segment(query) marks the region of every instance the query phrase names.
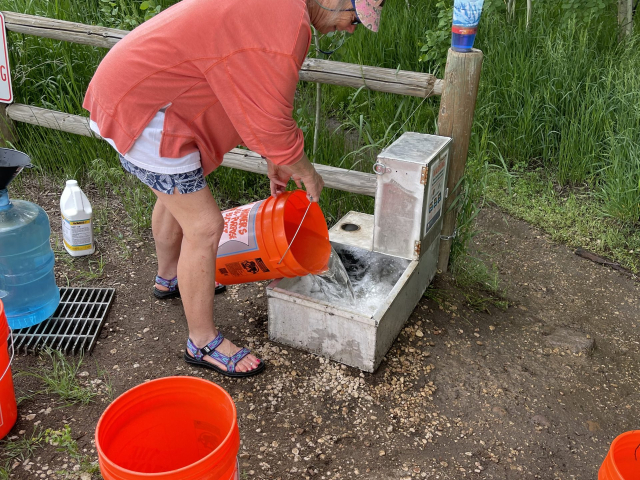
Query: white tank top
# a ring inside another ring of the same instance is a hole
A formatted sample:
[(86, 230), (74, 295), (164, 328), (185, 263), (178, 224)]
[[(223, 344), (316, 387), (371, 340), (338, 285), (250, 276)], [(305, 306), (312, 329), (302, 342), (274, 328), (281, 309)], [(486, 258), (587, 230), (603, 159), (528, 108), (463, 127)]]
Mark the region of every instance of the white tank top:
[[(179, 158), (173, 158), (161, 157), (159, 152), (165, 113), (164, 113), (168, 106), (163, 108), (156, 114), (136, 140), (131, 148), (127, 153), (123, 155), (126, 160), (135, 165), (141, 168), (155, 173), (168, 174), (174, 174), (183, 173), (195, 170), (201, 167), (200, 153), (197, 151)], [(90, 126), (91, 130), (101, 136), (98, 125), (94, 121), (90, 120)], [(118, 152), (115, 143), (111, 138), (101, 137), (106, 141)]]

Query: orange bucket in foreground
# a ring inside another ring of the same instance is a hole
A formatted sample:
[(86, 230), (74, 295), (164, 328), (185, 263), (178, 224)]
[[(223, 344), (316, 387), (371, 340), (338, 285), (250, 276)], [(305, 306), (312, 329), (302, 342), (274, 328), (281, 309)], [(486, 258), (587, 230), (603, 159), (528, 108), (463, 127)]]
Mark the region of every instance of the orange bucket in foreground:
[(598, 475), (598, 480), (637, 480), (640, 476), (640, 430), (637, 430), (624, 433), (615, 438), (611, 445), (607, 456), (601, 466)]
[(11, 359), (8, 349), (8, 342), (10, 335), (10, 330), (2, 301), (0, 301), (0, 439), (4, 438), (9, 432), (14, 425), (17, 419), (17, 407), (11, 369)]
[[(331, 249), (327, 224), (322, 211), (317, 203), (310, 203), (302, 189), (281, 194), (262, 201), (228, 210), (222, 212), (225, 222), (225, 227), (218, 249), (216, 265), (216, 281), (226, 285), (244, 283), (278, 278), (302, 276), (322, 273), (327, 270)], [(302, 222), (308, 207), (308, 213)], [(295, 241), (291, 243), (295, 235)]]
[(219, 386), (209, 381), (193, 377), (168, 377), (147, 382), (131, 389), (112, 402), (102, 415), (97, 425), (95, 437), (101, 473), (105, 480), (161, 479), (166, 480), (234, 480), (238, 479), (237, 458), (240, 443), (236, 408), (229, 394)]

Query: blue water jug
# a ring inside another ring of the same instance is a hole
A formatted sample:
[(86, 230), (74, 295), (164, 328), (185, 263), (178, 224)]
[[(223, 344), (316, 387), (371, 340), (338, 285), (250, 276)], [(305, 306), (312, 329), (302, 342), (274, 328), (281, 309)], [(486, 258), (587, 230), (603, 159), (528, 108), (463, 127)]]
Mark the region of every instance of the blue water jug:
[(0, 298), (4, 305), (9, 326), (13, 329), (25, 328), (42, 322), (54, 313), (60, 301), (59, 290), (55, 283), (54, 268), (54, 255), (50, 245), (50, 226), (48, 216), (42, 208), (31, 202), (9, 199), (7, 186), (23, 168), (31, 166), (29, 157), (25, 154), (15, 150), (0, 148)]

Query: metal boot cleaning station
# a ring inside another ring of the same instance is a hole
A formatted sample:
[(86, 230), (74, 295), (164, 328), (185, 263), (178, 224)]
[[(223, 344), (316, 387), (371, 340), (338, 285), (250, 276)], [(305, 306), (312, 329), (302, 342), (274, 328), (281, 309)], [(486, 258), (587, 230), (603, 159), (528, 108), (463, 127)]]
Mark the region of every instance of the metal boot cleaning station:
[(358, 311), (357, 303), (353, 308), (345, 308), (292, 291), (301, 278), (287, 278), (275, 280), (267, 287), (269, 322), (269, 336), (271, 340), (323, 356), (368, 372), (375, 371), (424, 293), (436, 273), (448, 169), (450, 138), (416, 133), (406, 133), (378, 156), (374, 169), (377, 174), (377, 183), (374, 216), (351, 211), (330, 229), (330, 241), (337, 252), (346, 249), (357, 250), (372, 261), (402, 264), (395, 278), (385, 279), (395, 284), (372, 316)]

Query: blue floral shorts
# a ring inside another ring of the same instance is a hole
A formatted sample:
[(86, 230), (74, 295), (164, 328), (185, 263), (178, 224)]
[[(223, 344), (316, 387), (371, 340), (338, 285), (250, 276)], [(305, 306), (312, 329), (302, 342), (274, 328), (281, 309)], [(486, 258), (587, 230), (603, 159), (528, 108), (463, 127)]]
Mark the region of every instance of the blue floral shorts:
[(134, 175), (146, 185), (153, 189), (169, 195), (173, 194), (175, 189), (181, 194), (193, 193), (205, 188), (207, 184), (201, 167), (195, 170), (188, 172), (173, 174), (164, 174), (152, 172), (141, 168), (131, 163), (120, 154), (120, 161), (124, 169), (128, 172)]

